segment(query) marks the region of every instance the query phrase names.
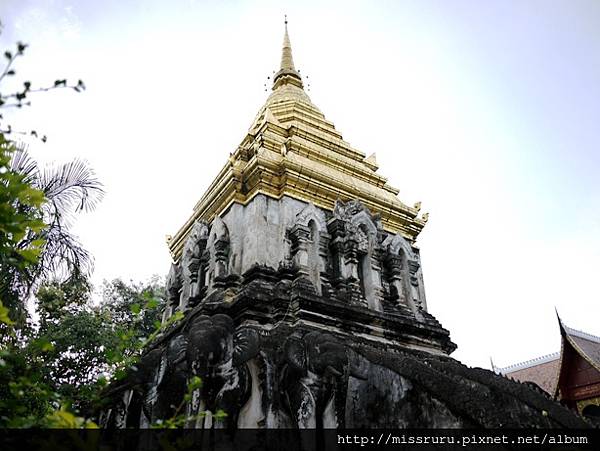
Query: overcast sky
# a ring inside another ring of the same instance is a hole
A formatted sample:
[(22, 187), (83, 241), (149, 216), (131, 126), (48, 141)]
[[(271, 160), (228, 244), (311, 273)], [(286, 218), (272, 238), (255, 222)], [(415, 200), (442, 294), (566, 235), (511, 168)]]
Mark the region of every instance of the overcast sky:
[(21, 40), (31, 45), (16, 67), (17, 75), (39, 84), (62, 78), (83, 79), (88, 88), (84, 93), (56, 92), (35, 97), (33, 106), (10, 119), (15, 127), (47, 133), (48, 143), (31, 142), (30, 150), (40, 162), (63, 162), (78, 156), (89, 161), (108, 191), (98, 210), (79, 219), (75, 231), (96, 259), (94, 282), (117, 277), (140, 280), (167, 273), (170, 262), (164, 235), (175, 233), (240, 141), (267, 96), (263, 85), (279, 64), (284, 14), (288, 15), (295, 65), (308, 77), (310, 98), (351, 144), (368, 155), (376, 151), (381, 172), (408, 205), (420, 200), (431, 218), (419, 238), (429, 310), (449, 331), (459, 347), (453, 356), (470, 365), (489, 367), (490, 355), (499, 367), (558, 351), (560, 342), (554, 307), (569, 326), (600, 336), (600, 2), (594, 0), (536, 1), (488, 1), (288, 2), (130, 1), (4, 0), (0, 6), (2, 50)]

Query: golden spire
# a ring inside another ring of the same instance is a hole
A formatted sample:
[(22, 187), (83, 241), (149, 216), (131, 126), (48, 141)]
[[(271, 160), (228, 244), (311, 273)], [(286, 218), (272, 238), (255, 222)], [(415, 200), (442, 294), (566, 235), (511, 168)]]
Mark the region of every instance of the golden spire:
[(285, 30), (282, 51), (280, 70), (275, 74), (274, 81), (273, 90), (285, 84), (291, 84), (303, 89), (303, 86), (300, 75), (296, 70), (293, 61), (291, 45), (289, 37), (287, 25), (288, 23), (286, 15), (285, 17), (284, 23), (285, 25)]
[(293, 61), (291, 45), (288, 33), (287, 23), (287, 16), (285, 16), (285, 31), (282, 52), (281, 65), (280, 70), (286, 70), (295, 71), (295, 69)]

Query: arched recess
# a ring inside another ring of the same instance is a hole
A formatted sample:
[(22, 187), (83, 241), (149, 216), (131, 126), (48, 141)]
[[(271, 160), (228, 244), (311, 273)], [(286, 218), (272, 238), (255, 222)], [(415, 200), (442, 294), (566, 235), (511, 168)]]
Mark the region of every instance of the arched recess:
[(202, 282), (201, 277), (199, 277), (200, 263), (201, 256), (206, 245), (206, 241), (208, 234), (208, 226), (202, 221), (196, 221), (193, 226), (185, 242), (181, 259), (179, 263), (180, 267), (182, 283), (181, 294), (179, 302), (179, 308), (183, 310), (191, 298), (198, 294), (199, 286)]
[(384, 242), (383, 245), (387, 252), (387, 258), (391, 268), (390, 284), (395, 286), (398, 293), (400, 303), (410, 308), (416, 316), (421, 316), (420, 309), (424, 307), (424, 291), (422, 285), (420, 271), (420, 261), (419, 257), (413, 250), (409, 243), (400, 235), (396, 234), (387, 238)]
[(166, 291), (167, 303), (163, 316), (163, 322), (169, 318), (177, 308), (180, 302), (182, 287), (182, 277), (180, 265), (173, 263), (170, 269), (167, 277), (165, 291)]
[(206, 279), (206, 284), (209, 288), (213, 286), (215, 279), (225, 277), (229, 274), (229, 258), (230, 242), (228, 229), (221, 217), (217, 216), (213, 221), (210, 230), (208, 241), (206, 246), (209, 252), (210, 257)]
[(377, 311), (382, 311), (383, 309), (381, 302), (381, 289), (380, 266), (375, 262), (374, 255), (375, 248), (377, 244), (377, 228), (368, 215), (363, 211), (352, 217), (352, 222), (356, 226), (356, 230), (358, 245), (358, 271), (359, 279), (362, 294), (367, 302), (368, 307)]
[[(295, 234), (296, 248), (296, 260), (302, 267), (300, 268), (309, 278), (318, 294), (322, 294), (322, 286), (321, 273), (326, 269), (326, 258), (327, 244), (325, 244), (328, 238), (325, 218), (325, 214), (310, 202), (306, 207), (297, 214), (295, 219), (294, 226), (292, 229)], [(300, 254), (305, 252), (304, 257)]]
[(326, 232), (326, 221), (324, 212), (319, 209), (312, 203), (308, 203), (296, 216), (294, 223), (297, 224), (308, 226), (310, 221), (314, 221), (317, 228), (321, 232)]

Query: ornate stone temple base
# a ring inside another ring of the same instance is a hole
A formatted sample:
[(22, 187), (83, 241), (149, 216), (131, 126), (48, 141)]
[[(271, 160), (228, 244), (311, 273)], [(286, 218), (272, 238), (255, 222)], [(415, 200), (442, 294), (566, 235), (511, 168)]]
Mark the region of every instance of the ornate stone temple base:
[[(113, 408), (105, 412), (102, 426), (107, 427), (139, 427), (171, 416), (182, 400), (186, 385), (186, 375), (197, 374), (205, 381), (186, 410), (191, 416), (202, 411), (214, 413), (221, 409), (228, 414), (224, 419), (213, 419), (210, 413), (188, 423), (186, 427), (207, 428), (504, 428), (579, 428), (588, 427), (584, 421), (540, 391), (504, 378), (486, 370), (468, 368), (453, 359), (409, 350), (389, 352), (354, 342), (345, 343), (329, 333), (284, 325), (267, 332), (249, 328), (234, 329), (232, 317), (222, 314), (208, 316), (198, 312), (159, 347), (146, 354), (139, 365), (139, 377), (112, 389)], [(200, 343), (197, 351), (182, 349), (188, 342), (191, 347)]]
[[(102, 413), (104, 427), (144, 427), (173, 416), (184, 400), (189, 379), (198, 375), (203, 383), (180, 411), (188, 415), (187, 428), (341, 428), (586, 427), (586, 423), (539, 390), (507, 379), (486, 370), (468, 368), (446, 355), (455, 349), (447, 331), (424, 309), (417, 251), (402, 238), (384, 231), (373, 216), (357, 201), (337, 204), (332, 215), (307, 204), (296, 214), (289, 214), (290, 221), (285, 228), (289, 250), (279, 249), (284, 258), (278, 268), (256, 263), (239, 276), (232, 272), (231, 258), (233, 234), (223, 220), (197, 224), (186, 245), (181, 263), (173, 266), (167, 287), (172, 296), (165, 317), (174, 309), (182, 308), (186, 315), (151, 346), (125, 380), (113, 385), (107, 394), (113, 406)], [(247, 234), (253, 233), (248, 221), (236, 222)], [(360, 272), (355, 268), (368, 256), (368, 261)], [(317, 257), (317, 277), (310, 266)], [(219, 268), (219, 261), (226, 256), (229, 263)], [(225, 411), (226, 417), (213, 417), (217, 411)]]

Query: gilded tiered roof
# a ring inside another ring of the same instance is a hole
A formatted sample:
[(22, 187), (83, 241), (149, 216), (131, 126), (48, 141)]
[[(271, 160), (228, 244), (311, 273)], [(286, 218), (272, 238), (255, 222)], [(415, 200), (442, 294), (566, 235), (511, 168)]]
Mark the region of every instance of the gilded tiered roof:
[(170, 251), (175, 259), (179, 258), (186, 237), (193, 223), (198, 219), (209, 221), (221, 214), (234, 202), (246, 204), (259, 193), (275, 198), (287, 196), (309, 202), (331, 211), (337, 199), (343, 200), (358, 199), (373, 212), (379, 214), (384, 228), (392, 233), (400, 233), (413, 243), (425, 224), (427, 217), (418, 217), (418, 207), (408, 207), (397, 198), (399, 190), (387, 184), (387, 179), (376, 172), (378, 168), (374, 157), (369, 157), (346, 142), (334, 126), (313, 103), (303, 88), (301, 76), (295, 68), (286, 22), (280, 69), (274, 76), (272, 92), (256, 116), (246, 136), (194, 208), (193, 214), (184, 225), (169, 242)]

